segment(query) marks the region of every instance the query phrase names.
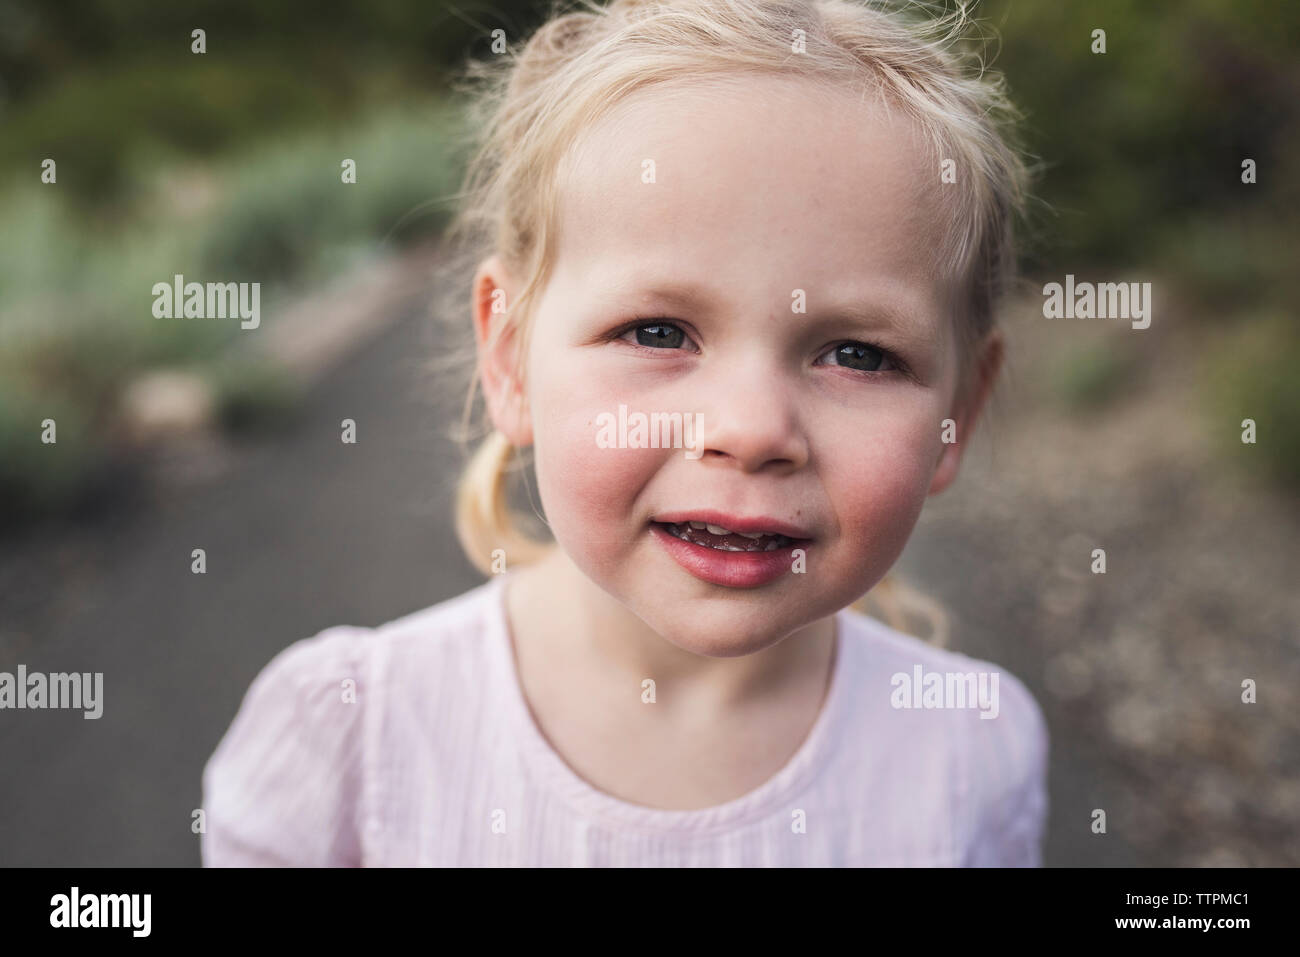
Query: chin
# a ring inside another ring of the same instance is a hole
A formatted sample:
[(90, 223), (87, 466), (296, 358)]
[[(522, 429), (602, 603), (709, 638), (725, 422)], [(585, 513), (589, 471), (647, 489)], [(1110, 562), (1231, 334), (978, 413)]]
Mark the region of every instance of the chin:
[(723, 658), (738, 657), (758, 652), (780, 641), (806, 623), (799, 621), (786, 622), (758, 608), (748, 611), (725, 607), (710, 612), (668, 613), (661, 606), (638, 616), (665, 639), (681, 649), (703, 656)]

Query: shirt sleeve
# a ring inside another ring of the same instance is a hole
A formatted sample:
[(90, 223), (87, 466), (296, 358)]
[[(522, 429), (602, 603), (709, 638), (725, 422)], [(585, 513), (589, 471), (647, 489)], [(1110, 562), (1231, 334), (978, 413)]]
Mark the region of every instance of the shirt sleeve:
[(369, 636), (365, 629), (338, 626), (294, 643), (274, 657), (253, 680), (236, 715), (202, 772), (204, 827), (200, 841), (202, 865), (210, 867), (307, 866), (360, 866), (361, 858), (362, 736), (367, 677), (364, 673)]
[(968, 849), (966, 867), (1041, 867), (1048, 806), (1047, 773), (1050, 744), (1046, 722), (1037, 701), (1019, 680), (1005, 673), (1001, 676), (1004, 690), (1003, 712), (996, 720), (973, 724), (995, 725), (1006, 719), (1000, 728), (976, 728), (978, 743), (972, 750), (972, 773), (982, 779), (977, 792), (983, 796)]

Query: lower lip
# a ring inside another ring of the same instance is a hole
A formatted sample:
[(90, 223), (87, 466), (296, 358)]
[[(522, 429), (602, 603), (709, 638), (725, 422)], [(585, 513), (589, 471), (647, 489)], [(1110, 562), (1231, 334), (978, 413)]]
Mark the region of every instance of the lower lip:
[(657, 524), (650, 525), (653, 534), (672, 558), (685, 570), (700, 580), (721, 586), (747, 588), (761, 586), (777, 579), (791, 571), (793, 549), (808, 547), (806, 542), (764, 552), (726, 551), (690, 543), (676, 537)]

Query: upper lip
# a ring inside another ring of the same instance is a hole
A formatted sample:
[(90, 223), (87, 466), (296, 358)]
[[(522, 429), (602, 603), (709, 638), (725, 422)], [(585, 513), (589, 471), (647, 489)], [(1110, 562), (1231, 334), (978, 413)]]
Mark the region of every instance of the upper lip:
[(664, 512), (654, 516), (653, 521), (668, 524), (678, 524), (692, 521), (715, 525), (739, 533), (775, 533), (794, 539), (809, 539), (813, 536), (809, 531), (791, 523), (764, 516), (744, 517), (731, 515), (718, 510), (697, 510)]

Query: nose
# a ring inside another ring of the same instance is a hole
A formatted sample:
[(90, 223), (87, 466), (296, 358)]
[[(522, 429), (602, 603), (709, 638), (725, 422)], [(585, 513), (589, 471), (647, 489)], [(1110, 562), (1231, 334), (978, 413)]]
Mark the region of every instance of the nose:
[(796, 471), (808, 462), (810, 451), (792, 387), (767, 367), (760, 369), (757, 361), (743, 362), (737, 360), (731, 374), (719, 378), (717, 369), (709, 370), (710, 392), (701, 416), (701, 462), (714, 466), (730, 466), (748, 473), (766, 471), (782, 474)]

